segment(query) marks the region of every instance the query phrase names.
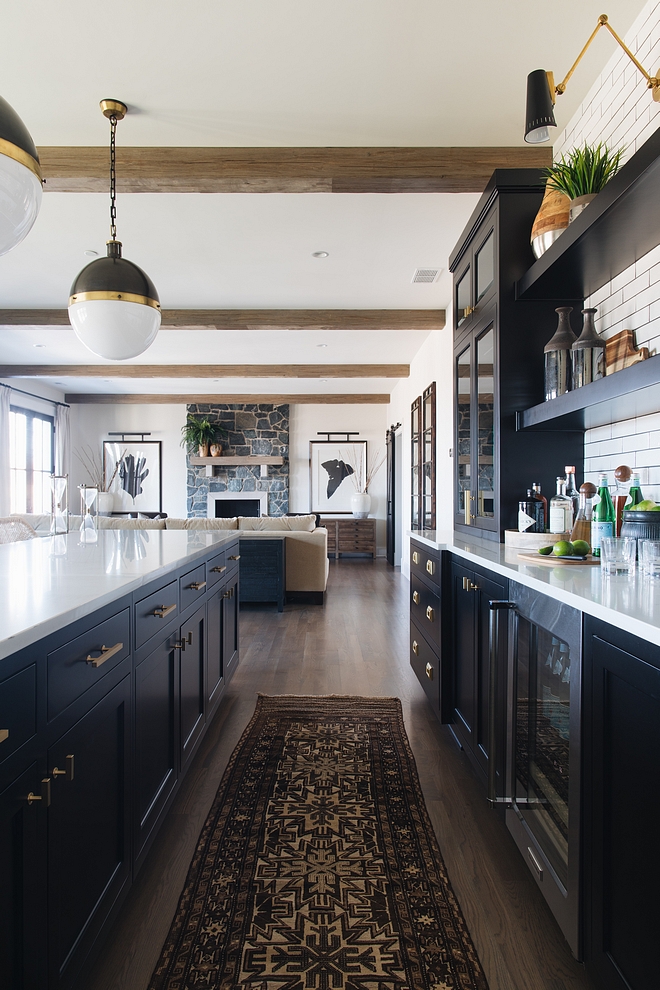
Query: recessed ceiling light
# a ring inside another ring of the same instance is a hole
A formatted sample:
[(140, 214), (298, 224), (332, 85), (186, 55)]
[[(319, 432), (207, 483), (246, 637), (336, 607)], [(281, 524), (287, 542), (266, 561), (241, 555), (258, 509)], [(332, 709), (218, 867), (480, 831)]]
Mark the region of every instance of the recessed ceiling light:
[(329, 344), (325, 343), (320, 343), (316, 345), (319, 348), (327, 348)]
[(323, 383), (328, 383), (329, 380), (327, 379), (320, 379), (320, 382)]
[(84, 255), (90, 257), (97, 257), (99, 253), (99, 252), (93, 249), (87, 249), (84, 251)]
[(329, 257), (329, 252), (323, 251), (313, 252), (312, 257), (317, 258), (325, 258)]
[(36, 343), (32, 345), (35, 348), (45, 348), (46, 346), (45, 344), (41, 343)]

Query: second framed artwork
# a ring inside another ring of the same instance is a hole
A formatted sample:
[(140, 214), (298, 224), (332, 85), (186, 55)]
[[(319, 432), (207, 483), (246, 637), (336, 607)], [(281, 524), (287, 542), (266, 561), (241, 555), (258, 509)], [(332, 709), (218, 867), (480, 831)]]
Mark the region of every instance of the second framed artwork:
[(310, 511), (324, 513), (351, 514), (351, 495), (365, 490), (367, 463), (367, 440), (350, 442), (320, 441), (310, 441)]
[(106, 489), (115, 495), (115, 512), (133, 512), (158, 513), (162, 512), (162, 482), (161, 441), (127, 442), (103, 441), (103, 464)]

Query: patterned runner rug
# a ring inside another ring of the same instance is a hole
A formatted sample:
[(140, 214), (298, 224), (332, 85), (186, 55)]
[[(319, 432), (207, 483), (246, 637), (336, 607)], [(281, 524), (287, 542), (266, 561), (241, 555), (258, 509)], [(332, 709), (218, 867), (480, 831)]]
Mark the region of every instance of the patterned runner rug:
[(253, 717), (230, 760), (197, 847), (176, 914), (149, 990), (199, 990), (203, 988), (266, 990), (487, 990), (487, 983), (448, 878), (422, 796), (412, 753), (405, 732), (399, 699), (388, 698), (260, 696)]

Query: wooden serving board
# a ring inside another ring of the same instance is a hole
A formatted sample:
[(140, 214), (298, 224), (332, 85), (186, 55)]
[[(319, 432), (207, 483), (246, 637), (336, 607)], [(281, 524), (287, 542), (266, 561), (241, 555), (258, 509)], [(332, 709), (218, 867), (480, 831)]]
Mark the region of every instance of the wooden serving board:
[(581, 564), (586, 565), (600, 565), (600, 558), (595, 558), (589, 554), (586, 559), (581, 561), (572, 562), (566, 559), (559, 558), (552, 555), (545, 556), (537, 553), (518, 552), (518, 557), (536, 564), (555, 566), (564, 564), (571, 567), (575, 567)]

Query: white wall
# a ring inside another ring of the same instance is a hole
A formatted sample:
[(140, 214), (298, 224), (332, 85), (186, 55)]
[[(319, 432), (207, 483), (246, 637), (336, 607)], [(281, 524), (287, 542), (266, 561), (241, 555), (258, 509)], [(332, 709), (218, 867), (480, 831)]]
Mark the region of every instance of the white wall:
[[(359, 436), (353, 439), (367, 439), (369, 464), (378, 450), (381, 458), (385, 453), (385, 434), (389, 425), (397, 420), (390, 420), (387, 405), (306, 405), (290, 405), (290, 476), (289, 507), (291, 512), (310, 512), (309, 459), (309, 441), (323, 439), (318, 436), (318, 431), (359, 431)], [(370, 515), (378, 520), (376, 528), (378, 551), (381, 555), (385, 553), (386, 539), (385, 521), (386, 517), (386, 469), (383, 463), (369, 489), (372, 500)]]
[[(660, 124), (660, 104), (654, 102), (644, 78), (625, 53), (617, 46), (616, 52), (609, 61), (580, 108), (560, 136), (553, 150), (555, 159), (584, 143), (594, 144), (602, 141), (612, 148), (625, 147), (625, 158), (629, 157), (647, 140)], [(598, 307), (597, 328), (606, 339), (624, 329), (635, 329), (638, 346), (649, 346), (651, 354), (657, 352), (660, 342), (660, 245), (638, 262), (609, 282), (585, 302), (585, 307)], [(608, 471), (612, 483), (614, 468), (623, 463), (640, 470), (643, 494), (660, 502), (660, 395), (657, 414), (613, 423), (585, 433), (585, 480), (597, 482), (597, 471)], [(660, 2), (650, 0), (643, 9), (624, 40), (648, 72), (654, 74), (660, 64)], [(579, 333), (582, 318), (580, 313), (572, 315), (573, 330)], [(561, 99), (555, 110), (561, 114)]]
[[(186, 406), (182, 404), (156, 404), (152, 405), (132, 404), (73, 404), (71, 408), (71, 437), (72, 459), (70, 484), (73, 488), (89, 480), (74, 451), (88, 445), (101, 456), (103, 440), (110, 439), (107, 434), (112, 431), (142, 431), (151, 433), (147, 440), (162, 440), (162, 510), (172, 517), (183, 517), (187, 516), (186, 501), (186, 465), (185, 450), (180, 445), (182, 427), (186, 419)], [(71, 506), (76, 507), (72, 499)]]
[(453, 322), (451, 307), (447, 307), (446, 324), (443, 330), (430, 333), (411, 364), (410, 377), (398, 383), (391, 395), (391, 400), (387, 410), (387, 423), (402, 422), (402, 497), (398, 510), (402, 515), (403, 546), (397, 546), (395, 550), (395, 561), (405, 575), (409, 574), (409, 538), (406, 534), (410, 527), (411, 497), (410, 446), (411, 418), (411, 404), (432, 382), (436, 381), (436, 530), (453, 529), (452, 484), (452, 462), (449, 451), (453, 443), (453, 388), (452, 369), (453, 361), (452, 328)]

